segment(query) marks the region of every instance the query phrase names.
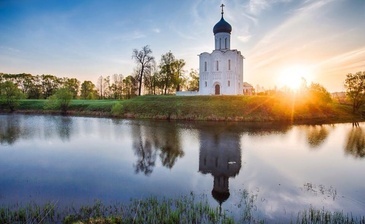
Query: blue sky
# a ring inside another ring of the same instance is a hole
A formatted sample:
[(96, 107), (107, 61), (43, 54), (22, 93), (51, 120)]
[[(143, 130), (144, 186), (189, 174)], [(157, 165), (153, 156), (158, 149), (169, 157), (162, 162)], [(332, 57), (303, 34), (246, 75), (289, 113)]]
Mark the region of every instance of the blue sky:
[(51, 74), (61, 77), (75, 77), (82, 81), (89, 80), (95, 82), (100, 75), (106, 76), (116, 74), (131, 75), (135, 66), (131, 57), (133, 48), (141, 49), (145, 44), (150, 46), (158, 64), (162, 54), (171, 51), (178, 59), (184, 59), (187, 63), (185, 70), (198, 69), (198, 54), (212, 51), (214, 47), (212, 28), (220, 19), (220, 4), (226, 4), (224, 17), (233, 27), (231, 38), (231, 48), (239, 50), (245, 57), (244, 80), (255, 86), (258, 84), (268, 89), (285, 85), (289, 75), (304, 77), (309, 82), (318, 82), (331, 91), (342, 91), (346, 74), (365, 70), (365, 0), (180, 0), (135, 0), (131, 1), (91, 0), (0, 0), (0, 72), (11, 73)]

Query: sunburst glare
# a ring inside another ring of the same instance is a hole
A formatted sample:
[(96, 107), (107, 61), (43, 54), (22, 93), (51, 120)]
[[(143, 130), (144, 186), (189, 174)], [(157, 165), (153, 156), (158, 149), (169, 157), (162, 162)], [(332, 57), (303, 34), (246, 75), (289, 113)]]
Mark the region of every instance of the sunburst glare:
[(293, 66), (287, 67), (283, 69), (280, 71), (278, 79), (278, 84), (280, 88), (288, 88), (295, 91), (299, 90), (304, 81), (308, 82), (311, 78), (311, 72), (309, 68), (304, 66), (297, 65)]

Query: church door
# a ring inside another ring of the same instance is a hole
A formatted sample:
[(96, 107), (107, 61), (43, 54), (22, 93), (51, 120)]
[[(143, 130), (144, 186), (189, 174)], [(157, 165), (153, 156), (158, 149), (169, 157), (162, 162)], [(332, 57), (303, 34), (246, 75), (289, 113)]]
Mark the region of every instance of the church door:
[(215, 86), (215, 95), (220, 95), (220, 85), (218, 84), (216, 85)]

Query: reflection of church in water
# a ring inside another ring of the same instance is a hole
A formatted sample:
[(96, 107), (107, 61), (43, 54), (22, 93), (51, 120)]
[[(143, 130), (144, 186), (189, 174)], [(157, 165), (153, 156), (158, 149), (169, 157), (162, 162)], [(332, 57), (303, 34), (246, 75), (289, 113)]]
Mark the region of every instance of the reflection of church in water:
[(200, 144), (199, 167), (199, 172), (206, 174), (210, 173), (214, 177), (214, 181), (212, 193), (213, 198), (217, 201), (220, 205), (228, 199), (230, 195), (229, 190), (229, 177), (235, 177), (239, 173), (241, 166), (241, 157), (240, 136), (236, 133), (224, 132), (202, 131), (200, 134)]

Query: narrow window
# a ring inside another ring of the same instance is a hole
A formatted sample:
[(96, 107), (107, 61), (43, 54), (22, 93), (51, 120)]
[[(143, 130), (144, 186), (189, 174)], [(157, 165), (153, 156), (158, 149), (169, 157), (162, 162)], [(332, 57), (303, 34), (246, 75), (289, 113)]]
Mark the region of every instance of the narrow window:
[(227, 38), (225, 38), (225, 49), (227, 49)]
[(204, 70), (207, 71), (207, 62), (204, 62)]
[(229, 58), (228, 63), (228, 70), (231, 70), (231, 60)]
[(228, 87), (230, 87), (230, 81), (228, 81)]
[(207, 87), (207, 82), (205, 80), (205, 87)]
[(219, 38), (219, 49), (221, 49), (221, 38)]
[(220, 62), (216, 61), (216, 70), (219, 71), (219, 63)]

